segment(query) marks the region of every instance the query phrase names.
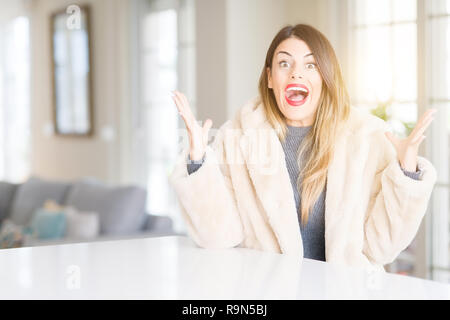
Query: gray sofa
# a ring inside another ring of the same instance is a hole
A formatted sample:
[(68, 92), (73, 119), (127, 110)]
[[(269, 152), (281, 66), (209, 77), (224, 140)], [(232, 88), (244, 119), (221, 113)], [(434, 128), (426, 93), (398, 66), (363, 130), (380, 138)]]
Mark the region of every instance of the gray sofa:
[(71, 183), (44, 180), (36, 177), (32, 177), (22, 184), (13, 184), (6, 182), (0, 182), (0, 226), (5, 219), (16, 225), (23, 226), (29, 225), (34, 212), (43, 206), (46, 201), (51, 200), (60, 205), (73, 207), (80, 211), (98, 212), (99, 235), (93, 239), (62, 238), (49, 240), (37, 239), (28, 240), (24, 245), (29, 246), (105, 240), (171, 235), (175, 235), (173, 228), (172, 220), (168, 217), (149, 214), (145, 210), (147, 195), (146, 189), (136, 186), (108, 186), (95, 179), (87, 178)]

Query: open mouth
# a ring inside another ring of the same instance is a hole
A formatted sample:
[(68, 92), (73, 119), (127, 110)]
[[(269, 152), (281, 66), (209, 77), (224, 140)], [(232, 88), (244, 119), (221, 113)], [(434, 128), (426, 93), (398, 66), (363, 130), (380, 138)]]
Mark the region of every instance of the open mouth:
[(306, 101), (309, 94), (309, 90), (308, 89), (305, 85), (297, 84), (291, 84), (286, 87), (285, 94), (285, 98), (288, 103), (292, 106), (298, 106), (303, 105)]

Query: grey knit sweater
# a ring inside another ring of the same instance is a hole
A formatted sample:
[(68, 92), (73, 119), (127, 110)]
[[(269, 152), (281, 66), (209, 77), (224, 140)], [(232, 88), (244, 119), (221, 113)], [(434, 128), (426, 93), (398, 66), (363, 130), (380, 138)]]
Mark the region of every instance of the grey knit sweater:
[[(307, 224), (304, 227), (301, 223), (300, 209), (301, 205), (300, 193), (297, 188), (297, 179), (299, 175), (299, 169), (297, 161), (297, 151), (303, 139), (308, 133), (312, 127), (299, 127), (287, 126), (288, 132), (286, 139), (282, 144), (285, 155), (286, 164), (293, 190), (298, 217), (299, 225), (303, 242), (304, 256), (306, 258), (325, 261), (325, 204), (326, 186), (320, 195), (314, 206), (312, 211), (309, 215)], [(197, 162), (191, 160), (188, 155), (187, 164), (187, 169), (189, 174), (196, 172), (201, 166), (205, 158)], [(402, 169), (405, 175), (415, 180), (419, 180), (421, 172), (409, 172)]]

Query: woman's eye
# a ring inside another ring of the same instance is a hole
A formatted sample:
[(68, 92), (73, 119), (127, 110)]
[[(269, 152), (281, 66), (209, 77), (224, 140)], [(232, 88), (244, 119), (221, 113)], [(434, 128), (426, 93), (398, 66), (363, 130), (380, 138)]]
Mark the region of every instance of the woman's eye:
[(289, 67), (289, 63), (285, 61), (282, 61), (278, 64), (282, 67)]
[(316, 68), (316, 64), (314, 63), (308, 63), (306, 66), (307, 69), (315, 69)]

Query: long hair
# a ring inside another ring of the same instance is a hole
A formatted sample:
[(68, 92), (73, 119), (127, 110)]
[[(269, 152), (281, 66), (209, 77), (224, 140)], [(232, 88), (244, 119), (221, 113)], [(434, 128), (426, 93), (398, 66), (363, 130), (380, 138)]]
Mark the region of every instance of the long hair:
[(276, 132), (280, 140), (284, 142), (286, 137), (287, 131), (286, 119), (279, 109), (272, 89), (268, 88), (268, 69), (272, 69), (272, 63), (275, 51), (281, 42), (289, 38), (296, 38), (305, 42), (313, 53), (321, 76), (323, 81), (322, 90), (319, 100), (315, 119), (311, 129), (302, 142), (297, 153), (297, 162), (300, 169), (297, 185), (301, 201), (301, 224), (306, 226), (310, 211), (326, 186), (328, 168), (333, 158), (335, 141), (344, 123), (348, 118), (350, 110), (350, 101), (339, 64), (334, 49), (326, 37), (318, 30), (308, 25), (298, 24), (294, 26), (289, 25), (280, 30), (273, 40), (266, 55), (265, 64), (259, 80), (259, 94), (264, 107), (267, 119)]

